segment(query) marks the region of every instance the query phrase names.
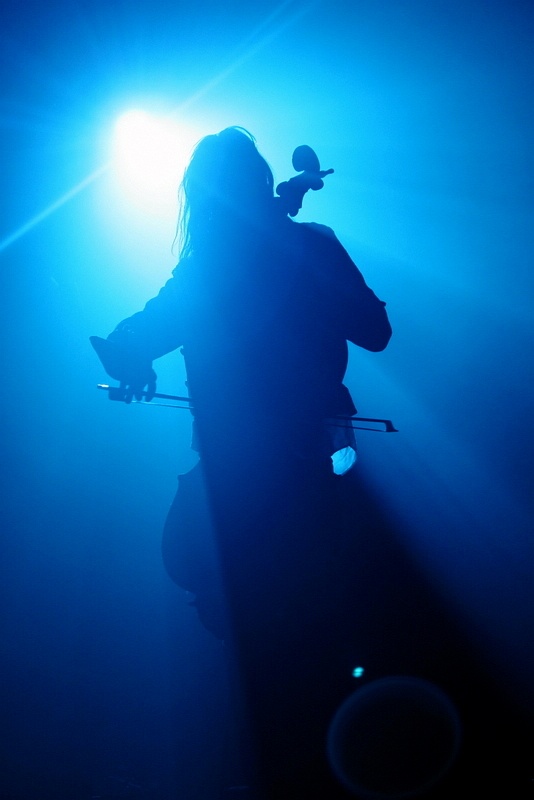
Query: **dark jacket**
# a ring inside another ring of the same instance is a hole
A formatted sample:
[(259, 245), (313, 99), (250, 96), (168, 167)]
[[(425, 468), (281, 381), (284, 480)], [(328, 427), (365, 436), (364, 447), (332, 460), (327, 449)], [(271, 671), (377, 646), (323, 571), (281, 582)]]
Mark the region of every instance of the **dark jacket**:
[(296, 223), (285, 217), (266, 231), (241, 232), (238, 242), (228, 242), (223, 251), (206, 251), (202, 257), (182, 260), (158, 295), (147, 303), (144, 309), (121, 322), (108, 338), (118, 344), (142, 373), (157, 358), (182, 346), (191, 394), (199, 419), (207, 408), (213, 417), (219, 417), (235, 443), (245, 430), (253, 428), (271, 439), (274, 431), (298, 449), (313, 447), (313, 437), (319, 436), (319, 423), (330, 416), (356, 413), (350, 395), (342, 383), (348, 360), (348, 341), (373, 352), (386, 348), (391, 331), (384, 303), (377, 298), (331, 229), (312, 223)]

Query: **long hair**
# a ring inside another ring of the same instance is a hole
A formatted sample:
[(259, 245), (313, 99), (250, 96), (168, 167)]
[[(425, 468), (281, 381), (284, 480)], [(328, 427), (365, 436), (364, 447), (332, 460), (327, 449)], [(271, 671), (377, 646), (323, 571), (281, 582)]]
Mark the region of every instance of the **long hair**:
[(224, 129), (220, 133), (206, 136), (197, 144), (180, 186), (181, 206), (176, 237), (178, 241), (180, 259), (188, 257), (198, 252), (218, 234), (260, 217), (272, 205), (274, 180), (270, 167), (258, 151), (254, 137), (245, 129), (235, 126)]

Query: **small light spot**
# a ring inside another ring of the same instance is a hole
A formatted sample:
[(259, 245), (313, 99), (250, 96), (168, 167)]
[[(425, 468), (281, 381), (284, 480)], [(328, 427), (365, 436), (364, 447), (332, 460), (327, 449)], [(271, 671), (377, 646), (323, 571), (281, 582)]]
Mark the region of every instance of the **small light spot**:
[(359, 667), (355, 667), (352, 672), (352, 676), (355, 678), (359, 678), (363, 676), (364, 672), (364, 668), (360, 666)]

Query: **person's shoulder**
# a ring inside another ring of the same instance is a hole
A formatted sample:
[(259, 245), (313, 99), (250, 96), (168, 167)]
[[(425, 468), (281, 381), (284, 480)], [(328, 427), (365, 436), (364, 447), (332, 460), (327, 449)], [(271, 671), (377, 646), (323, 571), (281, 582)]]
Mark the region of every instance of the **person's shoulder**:
[(172, 271), (172, 276), (175, 278), (180, 278), (189, 274), (191, 269), (192, 256), (181, 258), (177, 265)]
[(299, 223), (296, 223), (300, 226), (307, 232), (312, 235), (317, 235), (326, 237), (332, 240), (337, 241), (337, 237), (333, 229), (323, 224), (318, 223), (314, 222), (303, 222)]
[(188, 256), (180, 259), (173, 271), (171, 279), (168, 282), (174, 292), (180, 293), (187, 290), (195, 280), (195, 273), (193, 256)]
[(342, 246), (334, 230), (326, 225), (313, 222), (303, 222), (298, 224), (299, 228), (302, 232), (302, 237), (305, 246), (309, 252), (314, 252), (319, 256), (331, 258), (337, 257), (338, 253), (343, 250)]

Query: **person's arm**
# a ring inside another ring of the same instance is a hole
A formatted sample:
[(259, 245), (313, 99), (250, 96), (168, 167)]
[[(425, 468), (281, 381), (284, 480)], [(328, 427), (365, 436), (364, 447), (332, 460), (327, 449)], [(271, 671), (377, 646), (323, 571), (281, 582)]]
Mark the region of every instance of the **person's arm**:
[(175, 271), (173, 276), (160, 291), (157, 296), (148, 301), (143, 310), (136, 313), (120, 322), (107, 338), (109, 346), (104, 365), (108, 374), (120, 381), (127, 403), (135, 396), (140, 399), (146, 389), (146, 398), (150, 400), (156, 389), (156, 375), (152, 367), (152, 361), (178, 348), (182, 343), (179, 279)]
[(376, 352), (384, 350), (390, 339), (392, 331), (384, 304), (367, 285), (361, 273), (331, 229), (321, 225), (309, 224), (309, 228), (313, 236), (313, 251), (312, 266), (314, 277), (323, 297), (324, 304), (332, 318), (332, 323), (339, 327), (347, 340), (367, 350)]

